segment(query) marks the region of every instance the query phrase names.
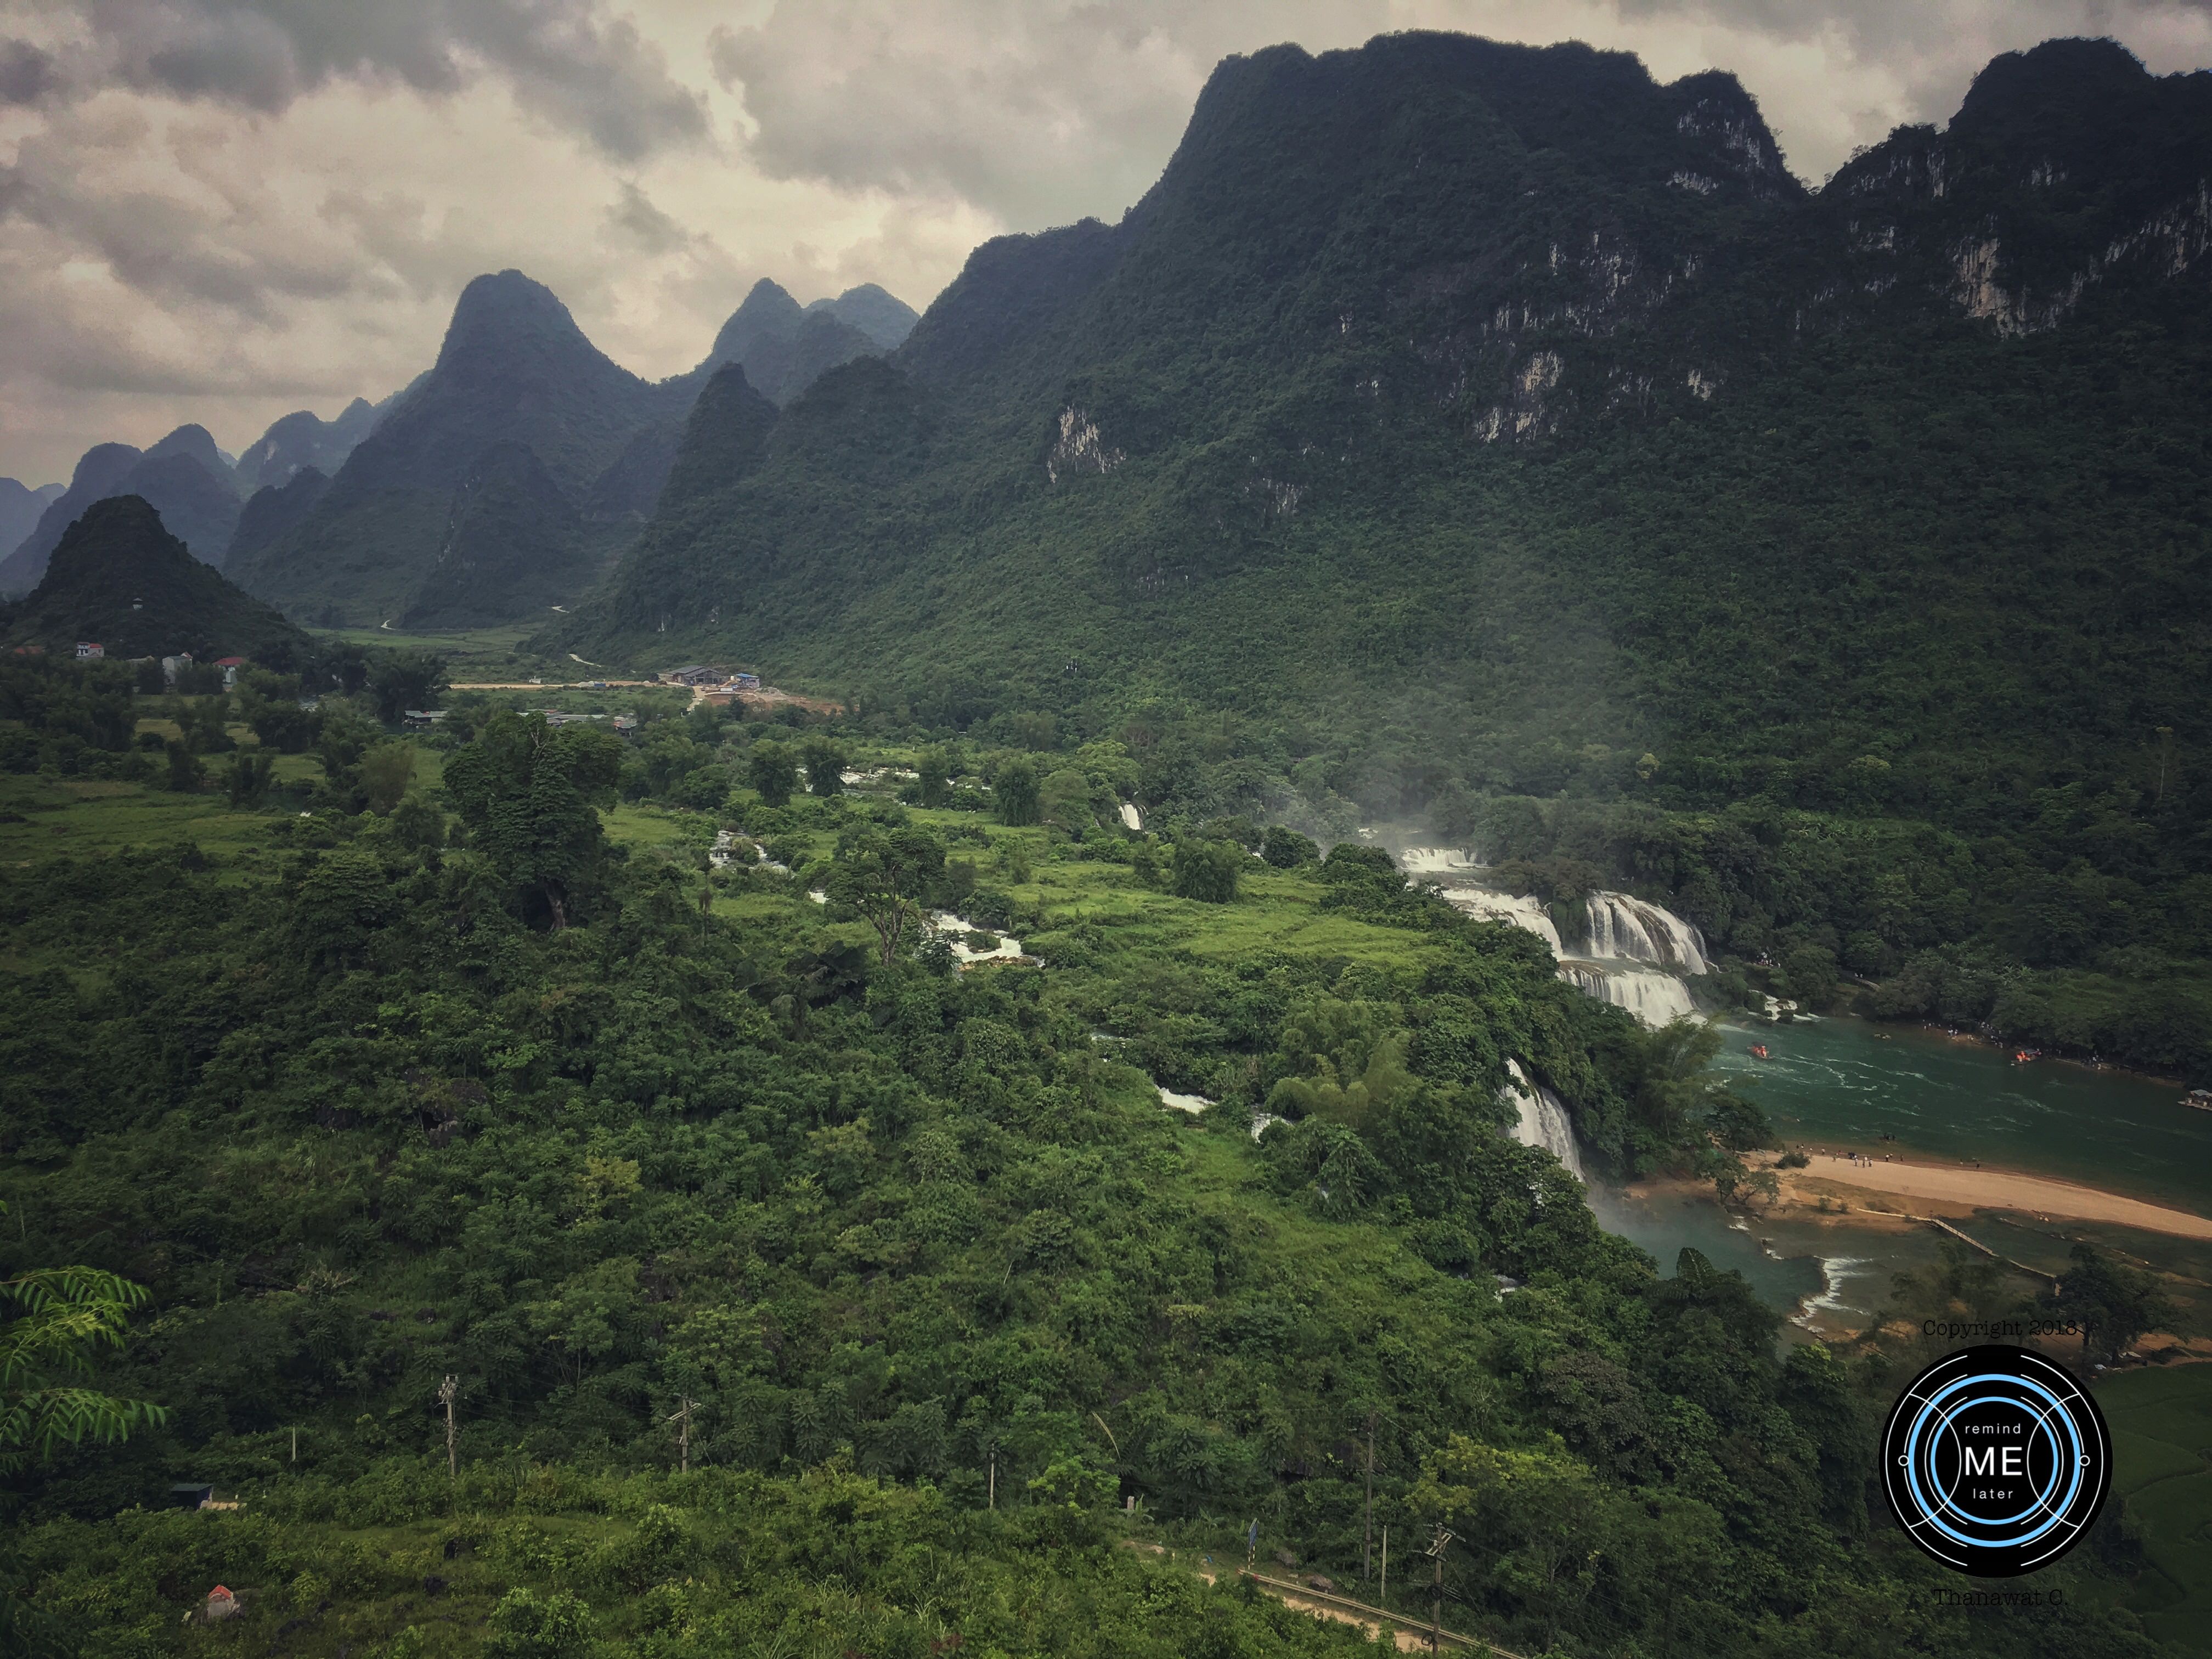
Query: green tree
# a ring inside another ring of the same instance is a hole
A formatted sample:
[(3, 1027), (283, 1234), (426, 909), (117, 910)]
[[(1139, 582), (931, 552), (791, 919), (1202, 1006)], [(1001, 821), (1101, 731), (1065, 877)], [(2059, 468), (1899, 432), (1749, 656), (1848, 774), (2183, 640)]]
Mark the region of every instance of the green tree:
[(747, 780), (766, 805), (783, 807), (791, 800), (798, 779), (798, 761), (789, 745), (773, 740), (763, 740), (754, 744), (747, 755)]
[(568, 1590), (556, 1590), (542, 1597), (525, 1586), (509, 1589), (489, 1613), (484, 1648), (494, 1659), (578, 1659), (591, 1645), (592, 1621), (587, 1606)]
[(2054, 1297), (2062, 1316), (2081, 1325), (2083, 1354), (2098, 1353), (2111, 1364), (2143, 1333), (2165, 1327), (2173, 1319), (2173, 1306), (2151, 1273), (2131, 1267), (2085, 1243), (2075, 1245), (2069, 1254), (2073, 1265), (2057, 1283)]
[(802, 755), (809, 793), (819, 798), (842, 793), (842, 773), (845, 764), (844, 756), (834, 744), (825, 738), (811, 737), (804, 743)]
[(368, 668), (367, 690), (380, 720), (387, 725), (397, 724), (408, 711), (434, 708), (447, 687), (447, 660), (437, 653), (413, 649), (377, 653)]
[[(15, 1474), (66, 1445), (118, 1443), (139, 1427), (162, 1424), (167, 1413), (158, 1405), (110, 1396), (81, 1383), (90, 1372), (92, 1350), (121, 1347), (130, 1312), (148, 1301), (146, 1290), (116, 1275), (85, 1267), (64, 1267), (29, 1272), (0, 1282), (0, 1475)], [(67, 1659), (76, 1648), (70, 1630), (32, 1599), (33, 1574), (11, 1542), (0, 1541), (0, 1652), (15, 1659)]]
[(172, 738), (166, 743), (167, 770), (164, 781), (168, 789), (179, 793), (198, 793), (202, 786), (202, 777), (198, 762), (193, 751), (184, 740)]
[(1174, 847), (1171, 890), (1177, 896), (1218, 904), (1235, 901), (1244, 854), (1232, 842), (1186, 840), (1178, 842)]
[(606, 849), (597, 805), (611, 804), (623, 754), (619, 739), (586, 725), (549, 727), (542, 718), (501, 712), (489, 721), (470, 745), (448, 757), (444, 786), (476, 847), (512, 886), (524, 911), (557, 931), (568, 926), (575, 902), (598, 890)]
[(1079, 769), (1060, 768), (1044, 779), (1040, 790), (1039, 806), (1042, 821), (1063, 830), (1079, 839), (1097, 827), (1097, 820), (1091, 800), (1092, 789), (1089, 778)]
[(379, 817), (389, 815), (404, 796), (416, 769), (416, 751), (412, 744), (384, 741), (366, 750), (359, 763), (358, 775), (366, 807)]
[(88, 1376), (92, 1350), (122, 1347), (129, 1312), (149, 1300), (146, 1290), (114, 1274), (86, 1267), (64, 1267), (32, 1271), (0, 1282), (0, 1474), (12, 1474), (70, 1444), (118, 1443), (137, 1428), (165, 1421), (164, 1408), (146, 1402), (117, 1399), (70, 1380)]
[(256, 811), (266, 802), (273, 777), (275, 757), (262, 749), (241, 748), (234, 755), (224, 773), (223, 782), (228, 798), (233, 807)]
[(383, 733), (350, 703), (342, 699), (327, 699), (320, 705), (316, 751), (329, 784), (334, 788), (350, 788), (356, 781), (356, 769), (370, 748), (382, 740)]
[(1000, 822), (1012, 826), (1034, 825), (1041, 820), (1041, 784), (1035, 765), (1025, 758), (1016, 757), (1003, 763), (991, 781)]
[(950, 796), (950, 781), (953, 769), (950, 757), (943, 746), (933, 745), (924, 749), (917, 758), (916, 768), (919, 782), (920, 805), (928, 808), (942, 808)]
[(1320, 856), (1318, 846), (1310, 838), (1280, 825), (1273, 825), (1266, 830), (1261, 853), (1265, 861), (1275, 868), (1291, 869), (1316, 862)]

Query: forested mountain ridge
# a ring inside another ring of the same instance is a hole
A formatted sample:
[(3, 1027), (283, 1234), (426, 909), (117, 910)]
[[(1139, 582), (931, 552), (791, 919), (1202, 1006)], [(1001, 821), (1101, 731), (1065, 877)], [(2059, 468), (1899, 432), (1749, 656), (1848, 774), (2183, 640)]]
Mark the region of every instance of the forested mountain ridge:
[[(1945, 132), (1904, 129), (1809, 193), (1788, 175), (1752, 100), (1723, 74), (1660, 86), (1626, 55), (1410, 34), (1318, 58), (1284, 46), (1221, 65), (1161, 180), (1125, 218), (987, 244), (889, 361), (836, 369), (788, 409), (756, 464), (696, 469), (715, 493), (669, 492), (601, 603), (545, 636), (594, 660), (733, 657), (936, 720), (1049, 709), (1077, 732), (1114, 731), (1153, 696), (1241, 716), (1244, 735), (1196, 772), (1161, 762), (1155, 798), (1206, 810), (1303, 799), (1314, 812), (1428, 819), (1468, 836), (1497, 800), (1534, 796), (1548, 829), (1484, 838), (1602, 867), (1686, 909), (1746, 959), (1810, 946), (1863, 975), (1971, 937), (2021, 963), (2083, 968), (2122, 948), (2203, 960), (2188, 882), (2212, 878), (2196, 826), (2212, 806), (2212, 733), (2197, 687), (2212, 657), (2203, 196), (2212, 149), (2205, 76), (2155, 78), (2111, 42), (2057, 41), (1991, 64)], [(2070, 1043), (2212, 1064), (2201, 1010), (2153, 1041), (2075, 1022)], [(1944, 1000), (1952, 1018), (1989, 1016), (1987, 988)]]
[(205, 663), (226, 655), (247, 656), (262, 664), (296, 671), (313, 655), (310, 640), (274, 610), (248, 596), (186, 549), (149, 502), (133, 495), (98, 501), (69, 526), (33, 593), (0, 609), (0, 636), (11, 644), (36, 644), (53, 655), (66, 656), (78, 641), (97, 641), (115, 659), (191, 653)]
[(206, 428), (194, 423), (179, 427), (144, 452), (125, 444), (99, 444), (81, 458), (68, 489), (47, 505), (33, 530), (0, 564), (0, 593), (20, 594), (35, 587), (65, 532), (95, 501), (136, 495), (156, 507), (167, 527), (204, 562), (220, 568), (226, 558), (245, 493)]

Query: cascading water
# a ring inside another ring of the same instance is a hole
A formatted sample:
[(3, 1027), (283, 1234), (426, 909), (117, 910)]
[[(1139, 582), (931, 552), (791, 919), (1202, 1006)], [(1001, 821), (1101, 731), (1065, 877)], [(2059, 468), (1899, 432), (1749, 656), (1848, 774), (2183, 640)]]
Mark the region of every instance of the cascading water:
[(1443, 890), (1443, 899), (1466, 913), (1480, 919), (1506, 921), (1538, 935), (1545, 940), (1555, 958), (1565, 955), (1561, 937), (1541, 901), (1533, 895), (1513, 896), (1490, 890), (1473, 888), (1452, 888)]
[[(1534, 894), (1519, 896), (1464, 884), (1443, 887), (1441, 896), (1467, 915), (1517, 926), (1543, 939), (1559, 964), (1559, 976), (1595, 998), (1624, 1008), (1650, 1027), (1661, 1026), (1680, 1017), (1699, 1017), (1684, 977), (1705, 975), (1711, 969), (1702, 935), (1694, 926), (1660, 906), (1616, 891), (1594, 891), (1585, 899), (1586, 933), (1574, 940), (1564, 939), (1548, 908)], [(1407, 848), (1399, 857), (1410, 878), (1461, 874), (1478, 869), (1460, 849)]]
[(1701, 933), (1692, 925), (1660, 907), (1617, 892), (1598, 891), (1588, 895), (1589, 937), (1586, 955), (1595, 959), (1623, 959), (1653, 963), (1692, 976), (1709, 971)]
[(1408, 847), (1398, 854), (1401, 867), (1412, 876), (1452, 874), (1473, 871), (1481, 866), (1467, 848)]
[(1697, 1018), (1698, 1014), (1686, 983), (1676, 975), (1661, 971), (1577, 960), (1562, 961), (1558, 975), (1590, 996), (1627, 1010), (1647, 1025), (1656, 1028), (1681, 1017)]
[(1513, 1138), (1522, 1145), (1540, 1147), (1552, 1153), (1569, 1173), (1588, 1184), (1571, 1124), (1563, 1103), (1553, 1091), (1528, 1079), (1517, 1060), (1509, 1059), (1507, 1065), (1511, 1081), (1501, 1095), (1512, 1102), (1518, 1115)]

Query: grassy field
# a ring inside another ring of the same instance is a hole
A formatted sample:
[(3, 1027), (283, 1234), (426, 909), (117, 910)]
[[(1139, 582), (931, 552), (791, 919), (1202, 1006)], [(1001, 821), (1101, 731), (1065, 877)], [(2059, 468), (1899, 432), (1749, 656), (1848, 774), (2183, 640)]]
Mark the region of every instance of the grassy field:
[[(318, 636), (370, 647), (431, 651), (447, 659), (449, 673), (455, 678), (507, 678), (519, 672), (535, 672), (541, 667), (556, 668), (553, 661), (520, 650), (521, 641), (539, 625), (534, 622), (489, 629), (410, 633), (379, 628), (310, 629)], [(586, 671), (565, 661), (556, 665), (562, 670)]]
[(2094, 1391), (2113, 1434), (2116, 1450), (2115, 1494), (2125, 1498), (2129, 1519), (2139, 1528), (2150, 1568), (2121, 1601), (2138, 1613), (2151, 1636), (2185, 1647), (2212, 1653), (2212, 1365), (2190, 1364), (2130, 1371), (2100, 1383)]

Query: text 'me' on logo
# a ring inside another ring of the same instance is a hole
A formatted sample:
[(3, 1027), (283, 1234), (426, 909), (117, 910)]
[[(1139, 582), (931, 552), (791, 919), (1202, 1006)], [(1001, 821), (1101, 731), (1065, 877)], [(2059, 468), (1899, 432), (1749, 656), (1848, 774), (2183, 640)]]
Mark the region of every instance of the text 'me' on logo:
[(2027, 1573), (2056, 1561), (2087, 1532), (2107, 1496), (2112, 1468), (2111, 1437), (2098, 1407), (2069, 1370), (2040, 1353), (2015, 1346), (1992, 1344), (1954, 1352), (1924, 1370), (1903, 1393), (1887, 1419), (1882, 1435), (1883, 1480), (1890, 1507), (1908, 1534), (1929, 1554), (1962, 1572), (1984, 1578)]

